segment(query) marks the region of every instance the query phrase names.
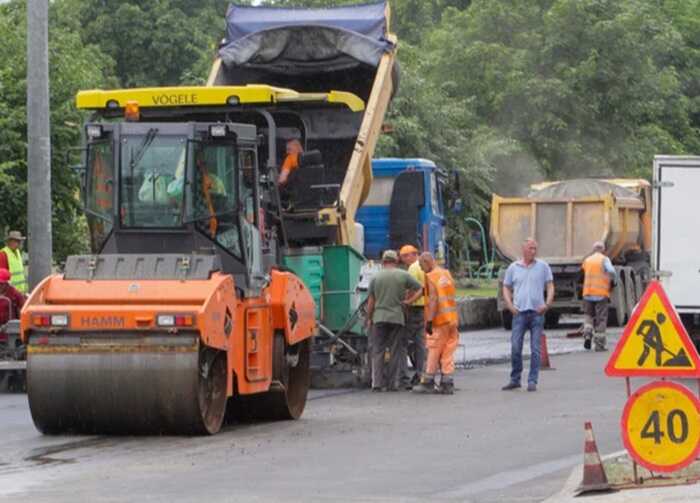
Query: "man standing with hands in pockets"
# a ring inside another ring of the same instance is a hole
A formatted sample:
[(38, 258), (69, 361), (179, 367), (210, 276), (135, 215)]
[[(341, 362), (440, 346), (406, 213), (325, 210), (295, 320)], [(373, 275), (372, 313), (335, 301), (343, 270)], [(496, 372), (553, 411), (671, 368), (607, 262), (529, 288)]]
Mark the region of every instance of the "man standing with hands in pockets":
[[(554, 288), (552, 271), (547, 263), (536, 258), (537, 248), (537, 243), (534, 239), (530, 238), (523, 243), (522, 254), (522, 259), (512, 263), (507, 269), (503, 284), (503, 294), (506, 305), (513, 315), (511, 342), (511, 360), (512, 368), (510, 376), (510, 382), (501, 389), (506, 390), (513, 390), (521, 387), (520, 381), (523, 368), (522, 352), (525, 332), (530, 331), (530, 341), (531, 355), (527, 389), (532, 392), (536, 391), (540, 364), (540, 340), (543, 333), (545, 312), (552, 305), (554, 298)], [(546, 301), (544, 295), (546, 289)]]

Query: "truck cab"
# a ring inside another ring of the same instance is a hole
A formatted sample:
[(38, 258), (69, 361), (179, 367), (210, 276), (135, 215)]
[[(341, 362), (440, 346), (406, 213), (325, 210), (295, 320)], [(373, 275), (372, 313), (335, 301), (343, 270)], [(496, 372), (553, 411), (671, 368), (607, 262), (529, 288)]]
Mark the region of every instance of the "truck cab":
[(440, 261), (445, 261), (447, 254), (445, 239), (445, 222), (443, 195), (444, 177), (434, 162), (424, 159), (379, 158), (372, 161), (373, 182), (367, 199), (357, 214), (357, 221), (364, 226), (364, 253), (367, 258), (374, 259), (379, 258), (384, 249), (397, 249), (406, 244), (414, 244), (419, 250), (433, 252)]

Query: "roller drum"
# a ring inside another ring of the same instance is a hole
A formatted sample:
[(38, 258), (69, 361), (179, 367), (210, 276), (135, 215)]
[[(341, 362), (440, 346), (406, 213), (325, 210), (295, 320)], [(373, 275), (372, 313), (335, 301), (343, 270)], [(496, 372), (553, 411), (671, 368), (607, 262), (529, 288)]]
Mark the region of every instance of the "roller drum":
[[(31, 414), (37, 428), (44, 433), (78, 432), (95, 434), (100, 433), (169, 433), (186, 434), (215, 433), (221, 425), (217, 418), (206, 418), (211, 407), (211, 399), (225, 407), (225, 366), (222, 383), (220, 361), (213, 365), (216, 358), (211, 358), (203, 365), (203, 356), (197, 336), (143, 337), (127, 341), (122, 337), (92, 339), (73, 337), (55, 337), (41, 345), (30, 343), (27, 361), (27, 389)], [(216, 380), (207, 379), (215, 367), (217, 372)], [(215, 390), (207, 400), (207, 384)]]

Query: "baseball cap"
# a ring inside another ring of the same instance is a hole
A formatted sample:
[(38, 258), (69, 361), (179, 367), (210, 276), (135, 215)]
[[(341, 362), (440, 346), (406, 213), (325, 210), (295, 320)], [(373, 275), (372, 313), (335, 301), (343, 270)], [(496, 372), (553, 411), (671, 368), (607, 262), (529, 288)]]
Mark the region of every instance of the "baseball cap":
[(382, 260), (385, 261), (389, 261), (398, 262), (398, 256), (395, 250), (394, 250), (388, 249), (390, 250), (385, 250), (382, 255)]

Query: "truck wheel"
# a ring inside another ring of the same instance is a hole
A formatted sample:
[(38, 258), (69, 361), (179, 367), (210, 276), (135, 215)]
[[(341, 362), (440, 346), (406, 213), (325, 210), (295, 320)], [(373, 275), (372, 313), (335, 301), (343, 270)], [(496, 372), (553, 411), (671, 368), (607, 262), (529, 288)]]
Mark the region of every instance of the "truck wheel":
[(558, 327), (561, 313), (555, 312), (549, 312), (545, 314), (544, 328), (549, 329), (555, 329)]
[(619, 269), (618, 272), (618, 283), (616, 287), (611, 290), (610, 305), (608, 313), (608, 325), (610, 326), (619, 327), (624, 326), (626, 319), (626, 314), (627, 308), (625, 296), (625, 287), (623, 275)]
[(625, 281), (624, 279), (625, 289), (626, 302), (627, 310), (626, 308), (627, 319), (630, 319), (633, 311), (638, 301), (636, 294), (635, 283), (635, 279), (636, 275), (631, 268), (625, 268)]
[(683, 324), (693, 343), (697, 350), (700, 352), (700, 327), (695, 326), (695, 316), (691, 313), (680, 313), (679, 315), (681, 323)]
[(507, 310), (503, 310), (502, 312), (501, 310), (501, 317), (502, 325), (504, 330), (511, 330), (512, 326), (513, 316), (511, 312)]

